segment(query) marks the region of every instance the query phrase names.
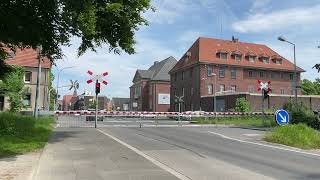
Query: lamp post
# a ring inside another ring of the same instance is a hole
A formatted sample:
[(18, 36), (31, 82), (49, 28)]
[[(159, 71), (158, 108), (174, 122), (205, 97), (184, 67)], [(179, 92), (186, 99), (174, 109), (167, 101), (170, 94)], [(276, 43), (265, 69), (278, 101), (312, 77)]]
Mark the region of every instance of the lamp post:
[(281, 36), (277, 38), (279, 39), (277, 40), (284, 42), (286, 42), (292, 45), (293, 45), (294, 55), (294, 78), (293, 76), (294, 80), (294, 84), (295, 100), (296, 105), (298, 101), (297, 94), (297, 86), (298, 82), (297, 75), (296, 57), (295, 44), (287, 40), (285, 37)]
[(39, 103), (40, 89), (41, 73), (41, 62), (42, 58), (41, 57), (42, 47), (40, 44), (38, 47), (37, 45), (38, 53), (38, 66), (37, 79), (36, 92), (35, 103), (34, 112), (33, 114), (35, 118), (38, 118), (39, 109), (38, 106), (39, 108)]
[(56, 96), (55, 105), (54, 109), (57, 110), (58, 108), (57, 109), (58, 102), (59, 88), (59, 86), (60, 74), (63, 70), (72, 68), (75, 66), (68, 66), (70, 67), (65, 67), (59, 70), (58, 73), (57, 79), (56, 92)]

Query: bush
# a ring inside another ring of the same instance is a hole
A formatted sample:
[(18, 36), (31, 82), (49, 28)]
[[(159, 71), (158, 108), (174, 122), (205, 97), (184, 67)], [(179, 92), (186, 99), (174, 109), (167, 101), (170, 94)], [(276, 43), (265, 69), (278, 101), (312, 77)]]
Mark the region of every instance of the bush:
[(319, 132), (311, 128), (304, 124), (299, 124), (295, 125), (289, 125), (277, 127), (273, 132), (267, 133), (264, 139), (267, 141), (286, 145), (305, 149), (312, 149), (319, 148), (320, 146), (320, 136)]
[(285, 105), (284, 109), (285, 109), (289, 112), (290, 118), (290, 123), (295, 124), (303, 123), (313, 128), (314, 128), (318, 129), (319, 125), (319, 124), (313, 111), (311, 110), (306, 106), (302, 103), (297, 103), (299, 104), (293, 103), (289, 103)]
[(32, 117), (19, 115), (11, 113), (0, 113), (0, 134), (3, 135), (12, 135), (25, 134), (29, 133), (32, 128), (33, 128), (35, 123), (35, 119)]
[(248, 101), (243, 97), (241, 98), (237, 98), (236, 103), (235, 111), (238, 112), (249, 112), (250, 110), (250, 105)]

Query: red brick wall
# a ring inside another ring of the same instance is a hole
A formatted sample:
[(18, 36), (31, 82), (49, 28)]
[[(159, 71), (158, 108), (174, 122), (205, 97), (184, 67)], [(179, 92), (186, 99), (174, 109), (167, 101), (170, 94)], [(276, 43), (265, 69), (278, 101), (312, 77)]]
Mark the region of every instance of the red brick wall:
[(154, 91), (152, 94), (153, 100), (153, 108), (152, 110), (156, 112), (165, 112), (169, 111), (170, 107), (170, 105), (158, 104), (158, 94), (170, 94), (170, 82), (156, 82), (158, 83), (153, 83)]
[[(261, 93), (257, 91), (258, 85), (257, 81), (260, 80), (263, 82), (271, 81), (271, 85), (272, 93), (276, 94), (280, 94), (280, 90), (282, 87), (285, 91), (285, 94), (292, 95), (290, 90), (294, 82), (289, 79), (289, 73), (283, 71), (284, 77), (282, 80), (280, 77), (279, 72), (273, 71), (274, 77), (270, 79), (270, 71), (264, 71), (264, 77), (260, 79), (259, 72), (262, 70), (253, 70), (254, 77), (249, 77), (248, 73), (249, 69), (245, 69), (241, 67), (236, 67), (237, 73), (236, 79), (231, 79), (231, 66), (225, 67), (225, 77), (220, 79), (219, 74), (219, 70), (221, 66), (213, 66), (214, 72), (217, 76), (217, 82), (216, 91), (218, 92), (221, 84), (225, 84), (225, 90), (231, 90), (231, 86), (234, 85), (236, 86), (236, 91), (241, 92), (248, 92), (249, 85), (254, 87), (254, 93)], [(200, 88), (201, 96), (205, 96), (209, 95), (208, 92), (207, 87), (210, 83), (214, 85), (214, 76), (207, 77), (207, 65), (200, 65), (200, 75), (201, 79)], [(298, 94), (301, 94), (301, 91), (299, 89)], [(300, 80), (300, 75), (298, 77)]]

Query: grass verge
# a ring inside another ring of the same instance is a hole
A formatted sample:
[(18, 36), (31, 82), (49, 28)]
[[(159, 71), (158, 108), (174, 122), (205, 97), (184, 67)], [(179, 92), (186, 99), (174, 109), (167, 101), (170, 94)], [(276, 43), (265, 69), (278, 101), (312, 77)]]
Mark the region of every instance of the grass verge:
[(0, 113), (0, 158), (12, 155), (21, 154), (43, 148), (45, 144), (48, 140), (49, 136), (52, 131), (53, 117), (44, 117), (36, 119), (32, 117), (8, 113)]
[(264, 139), (265, 140), (269, 142), (277, 143), (299, 148), (304, 149), (315, 149), (320, 148), (320, 136), (319, 132), (311, 128), (304, 124), (294, 124), (296, 125), (291, 125), (281, 126), (274, 129), (274, 131), (267, 133)]
[(273, 116), (262, 117), (260, 116), (244, 116), (242, 117), (219, 117), (213, 118), (215, 117), (207, 118), (200, 117), (198, 118), (194, 118), (192, 119), (193, 123), (200, 124), (215, 124), (234, 125), (245, 126), (264, 127), (272, 127), (276, 126), (276, 124)]

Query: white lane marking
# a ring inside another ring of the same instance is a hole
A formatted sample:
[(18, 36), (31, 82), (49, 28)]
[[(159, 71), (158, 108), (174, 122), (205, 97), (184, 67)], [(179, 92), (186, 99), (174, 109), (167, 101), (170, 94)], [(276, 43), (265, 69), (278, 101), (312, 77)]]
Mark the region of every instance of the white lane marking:
[(170, 173), (176, 177), (182, 180), (191, 180), (188, 177), (173, 169), (157, 160), (151, 157), (134, 147), (128, 144), (113, 136), (99, 129), (96, 130), (103, 134), (109, 137), (126, 147), (133, 151), (139, 155), (143, 157), (156, 165), (166, 171)]
[(238, 142), (250, 144), (262, 146), (271, 148), (276, 149), (287, 151), (298, 153), (306, 155), (308, 155), (320, 157), (320, 154), (311, 153), (307, 152), (305, 152), (297, 148), (288, 149), (288, 148), (281, 147), (270, 145), (259, 143), (247, 141), (233, 138), (226, 136), (222, 134), (210, 131), (207, 132), (221, 137), (225, 139), (228, 139), (234, 141), (238, 141)]
[(261, 136), (263, 134), (242, 134), (245, 136), (252, 137)]

